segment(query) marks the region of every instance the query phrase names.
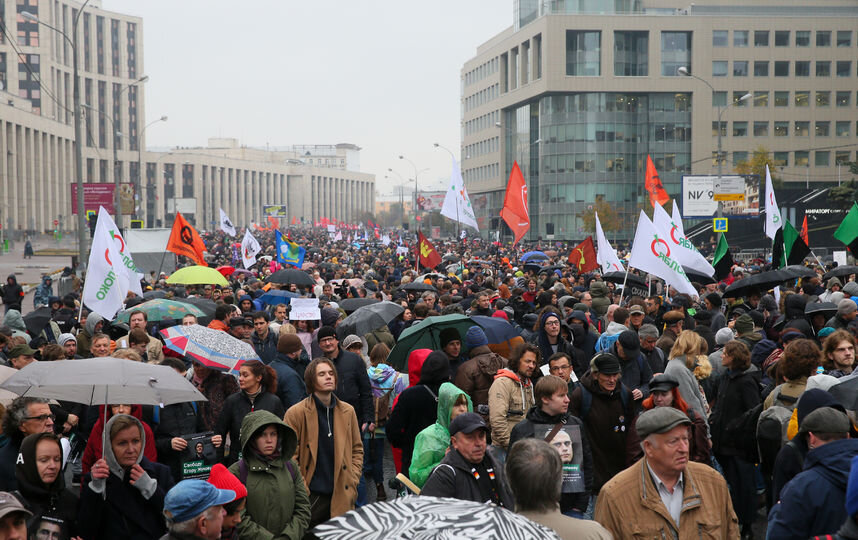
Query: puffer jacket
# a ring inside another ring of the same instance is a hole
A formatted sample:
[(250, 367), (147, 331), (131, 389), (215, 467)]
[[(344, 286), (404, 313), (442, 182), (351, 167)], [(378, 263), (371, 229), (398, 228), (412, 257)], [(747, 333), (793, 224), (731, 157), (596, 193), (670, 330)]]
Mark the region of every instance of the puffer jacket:
[[(489, 405), (489, 390), (498, 371), (506, 367), (508, 363), (506, 358), (492, 352), (488, 346), (479, 346), (471, 349), (469, 353), (470, 358), (459, 367), (454, 382), (455, 386), (467, 393), (470, 397), (475, 410), (479, 411), (479, 405)], [(488, 414), (482, 413), (484, 420), (488, 420)]]
[(464, 392), (451, 383), (443, 383), (439, 390), (436, 422), (423, 430), (416, 436), (411, 462), (408, 473), (408, 478), (419, 487), (422, 488), (432, 471), (443, 459), (450, 444), (450, 434), (448, 430), (453, 406), (461, 395), (466, 396), (469, 413), (473, 411), (473, 407), (470, 397)]
[(522, 381), (518, 374), (505, 368), (498, 371), (489, 392), (489, 410), (492, 444), (505, 449), (509, 446), (510, 435), (513, 427), (524, 419), (526, 413), (534, 404), (535, 400), (532, 382), (528, 379)]
[(49, 305), (50, 298), (53, 294), (52, 278), (46, 275), (42, 277), (41, 282), (35, 291), (33, 300), (35, 309), (41, 306)]
[[(309, 524), (311, 514), (309, 497), (298, 464), (292, 459), (297, 447), (297, 436), (290, 427), (270, 412), (262, 410), (249, 413), (242, 422), (240, 440), (242, 458), (246, 464), (246, 478), (244, 482), (248, 492), (245, 509), (237, 528), (240, 538), (251, 538), (265, 540), (277, 538), (295, 540), (301, 539)], [(275, 456), (266, 458), (259, 455), (251, 444), (255, 434), (270, 425), (277, 427), (279, 438), (279, 447)], [(228, 470), (241, 479), (241, 462), (236, 462)]]
[(592, 309), (595, 310), (598, 316), (602, 317), (606, 314), (611, 302), (608, 297), (609, 293), (609, 289), (606, 283), (602, 281), (593, 281), (590, 285), (589, 291), (592, 298)]

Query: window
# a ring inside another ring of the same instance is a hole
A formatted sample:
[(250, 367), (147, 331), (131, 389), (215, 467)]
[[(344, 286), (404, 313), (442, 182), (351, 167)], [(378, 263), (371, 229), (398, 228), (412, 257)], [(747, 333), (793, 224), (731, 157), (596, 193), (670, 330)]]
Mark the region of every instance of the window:
[(775, 31), (775, 47), (788, 47), (790, 40), (790, 31), (786, 30)]
[(837, 107), (848, 107), (850, 104), (850, 99), (851, 91), (838, 91), (835, 98)]
[(830, 107), (830, 91), (816, 91), (816, 107)]
[(795, 77), (810, 77), (810, 61), (795, 61)]
[(835, 164), (839, 165), (844, 164), (850, 161), (850, 151), (835, 151)]
[(728, 30), (714, 30), (713, 32), (712, 47), (726, 47), (728, 44)]
[(851, 47), (852, 34), (852, 30), (839, 30), (836, 37), (837, 39), (837, 47)]
[(809, 166), (809, 151), (794, 151), (794, 166)]
[(747, 136), (748, 128), (748, 121), (733, 121), (733, 131), (732, 133), (734, 137), (743, 137)]
[[(716, 121), (712, 123), (712, 135), (717, 137), (719, 133), (719, 123)], [(727, 124), (724, 120), (720, 124), (720, 136), (727, 136), (726, 128), (727, 130)]]
[(769, 61), (754, 61), (754, 77), (767, 77), (769, 74)]
[(733, 45), (735, 47), (748, 47), (749, 43), (749, 32), (745, 30), (734, 30), (733, 36), (734, 34)]
[(837, 61), (836, 66), (837, 73), (837, 77), (851, 77), (851, 61)]
[(789, 91), (776, 91), (774, 95), (774, 107), (787, 107), (789, 104)]
[(732, 162), (734, 167), (741, 163), (744, 163), (748, 161), (748, 152), (744, 151), (737, 151), (732, 153), (733, 160)]
[(754, 121), (754, 137), (767, 137), (769, 133), (769, 121)]
[(777, 77), (789, 77), (789, 61), (774, 61), (774, 75)]
[(809, 107), (809, 91), (795, 91), (795, 107)]
[(754, 91), (754, 107), (768, 107), (768, 103), (769, 91)]
[(788, 164), (788, 152), (773, 152), (773, 165), (780, 167), (786, 167)]
[(727, 61), (712, 61), (712, 77), (723, 77), (727, 75), (728, 63)]
[(614, 33), (614, 72), (615, 76), (648, 76), (648, 32), (644, 31), (635, 32), (631, 31), (618, 31)]
[(830, 121), (816, 121), (815, 124), (815, 136), (820, 137), (826, 137), (830, 136)]
[(810, 121), (795, 121), (794, 126), (794, 132), (795, 136), (804, 137), (809, 136), (810, 126)]
[(572, 76), (600, 76), (600, 45), (601, 31), (578, 31), (566, 30), (566, 74)]
[(831, 77), (831, 61), (816, 61), (815, 72), (817, 77)]
[(661, 32), (661, 76), (679, 76), (676, 70), (680, 67), (685, 67), (692, 73), (691, 57), (692, 55), (691, 32)]
[(746, 91), (733, 91), (733, 100), (734, 106), (739, 107), (745, 107), (750, 99), (742, 101), (741, 98), (749, 93)]
[(733, 77), (744, 77), (748, 76), (748, 61), (733, 61)]
[(814, 165), (818, 167), (825, 166), (829, 166), (830, 162), (830, 151), (816, 151), (814, 154)]
[(816, 33), (816, 47), (831, 47), (831, 31), (827, 31), (818, 30)]
[(795, 36), (795, 47), (809, 47), (810, 43), (810, 31), (796, 31)]
[(769, 31), (754, 31), (754, 43), (755, 47), (769, 47)]
[(788, 136), (789, 132), (789, 121), (774, 121), (774, 136), (779, 137), (784, 137)]
[(718, 91), (713, 94), (713, 106), (717, 106), (724, 107), (727, 105), (727, 93), (724, 91)]

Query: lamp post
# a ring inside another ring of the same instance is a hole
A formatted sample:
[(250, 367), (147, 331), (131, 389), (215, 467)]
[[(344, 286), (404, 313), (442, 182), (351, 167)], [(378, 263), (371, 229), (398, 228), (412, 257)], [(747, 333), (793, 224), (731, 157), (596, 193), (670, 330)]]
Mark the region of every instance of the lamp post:
[[(142, 148), (144, 139), (143, 136), (147, 128), (158, 122), (165, 122), (169, 119), (165, 114), (159, 118), (145, 125), (138, 135), (138, 173), (136, 178), (137, 182), (137, 186), (134, 186), (135, 198), (134, 215), (137, 216), (137, 206), (136, 202), (139, 197), (142, 205), (146, 198), (142, 196), (143, 184), (143, 173)], [(145, 211), (141, 214), (145, 216)]]
[(413, 210), (415, 214), (415, 220), (417, 223), (417, 228), (418, 232), (420, 231), (421, 227), (420, 228), (421, 223), (417, 218), (419, 215), (419, 210), (420, 210), (418, 202), (419, 191), (418, 190), (418, 177), (419, 173), (416, 164), (412, 161), (400, 154), (399, 159), (406, 161), (411, 164), (414, 169), (414, 193)]
[[(718, 109), (717, 136), (717, 176), (720, 184), (722, 177), (723, 166), (722, 143), (722, 126), (721, 121), (723, 112), (731, 106), (745, 101), (751, 98), (753, 94), (747, 93), (738, 100), (730, 103), (725, 106), (717, 105)], [(680, 75), (696, 79), (707, 85), (711, 90), (714, 102), (715, 89), (709, 82), (702, 78), (692, 74), (684, 65), (676, 69)], [(723, 217), (723, 208), (722, 201), (717, 201), (717, 218)]]

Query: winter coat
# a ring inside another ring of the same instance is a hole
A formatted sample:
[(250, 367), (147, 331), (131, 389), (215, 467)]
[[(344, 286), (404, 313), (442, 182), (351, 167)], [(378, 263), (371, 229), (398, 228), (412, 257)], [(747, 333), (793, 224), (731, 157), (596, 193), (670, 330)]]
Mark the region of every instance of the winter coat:
[[(144, 483), (138, 481), (133, 486), (130, 482), (130, 474), (119, 465), (108, 440), (104, 447), (104, 458), (110, 469), (107, 479), (93, 480), (90, 473), (86, 474), (81, 489), (81, 497), (78, 515), (79, 535), (86, 540), (107, 539), (138, 540), (150, 540), (158, 537), (166, 531), (165, 521), (162, 513), (165, 495), (172, 487), (174, 483), (167, 466), (151, 462), (140, 453), (137, 462), (155, 484), (147, 483), (148, 489), (144, 490)], [(111, 425), (120, 415), (116, 415), (110, 419), (105, 427), (105, 433), (109, 433)]]
[(596, 503), (594, 519), (610, 531), (617, 539), (636, 538), (687, 539), (698, 538), (732, 540), (740, 537), (739, 526), (727, 485), (723, 477), (710, 466), (689, 461), (683, 473), (683, 503), (678, 527), (662, 501), (644, 458), (615, 476), (602, 488)]
[(568, 413), (554, 416), (550, 416), (538, 406), (534, 406), (528, 412), (525, 419), (516, 425), (512, 430), (510, 438), (510, 447), (519, 440), (536, 437), (536, 429), (540, 428), (540, 438), (543, 430), (550, 430), (557, 424), (561, 422), (565, 425), (576, 425), (580, 427), (583, 456), (582, 472), (585, 485), (585, 491), (578, 493), (561, 493), (560, 508), (563, 513), (574, 509), (583, 513), (587, 507), (594, 482), (593, 469), (593, 458), (589, 442), (585, 433), (583, 423), (580, 419)]
[(382, 326), (372, 332), (368, 333), (363, 336), (367, 344), (367, 351), (371, 352), (374, 346), (379, 343), (383, 343), (388, 346), (388, 348), (392, 350), (395, 345), (395, 339), (393, 335), (387, 327), (388, 326)]
[(286, 410), (293, 405), (307, 397), (306, 386), (304, 380), (291, 365), (294, 361), (282, 353), (277, 353), (274, 359), (269, 365), (275, 370), (277, 377), (277, 394)]
[(15, 465), (24, 433), (19, 431), (18, 434), (14, 434), (10, 436), (3, 435), (3, 444), (0, 448), (0, 491), (12, 492), (17, 489), (16, 469)]
[(669, 360), (665, 368), (664, 374), (674, 377), (679, 383), (679, 390), (684, 400), (688, 403), (689, 407), (704, 418), (708, 417), (704, 398), (702, 394), (698, 383), (691, 370), (686, 367), (684, 355)]
[(489, 409), (491, 436), (492, 444), (505, 449), (509, 446), (510, 436), (513, 427), (524, 419), (526, 413), (534, 404), (535, 400), (532, 382), (528, 379), (522, 380), (518, 374), (505, 368), (498, 371), (489, 392)]
[(628, 329), (625, 325), (610, 321), (608, 324), (606, 329), (599, 338), (596, 344), (596, 351), (604, 351), (610, 349), (618, 339), (620, 334)]
[(656, 342), (656, 347), (660, 348), (664, 353), (666, 358), (668, 358), (678, 336), (678, 334), (671, 328), (665, 328), (662, 334)]
[(530, 340), (531, 343), (539, 347), (540, 351), (542, 364), (547, 364), (549, 359), (555, 352), (554, 347), (556, 348), (556, 352), (562, 352), (567, 354), (573, 361), (573, 365), (576, 365), (575, 359), (580, 359), (583, 353), (576, 350), (573, 344), (567, 341), (563, 338), (562, 334), (557, 336), (557, 342), (553, 347), (549, 342), (548, 337), (543, 328), (533, 334)]
[(848, 516), (845, 509), (847, 480), (849, 475), (852, 458), (858, 454), (858, 439), (844, 439), (829, 442), (808, 452), (805, 461), (804, 471), (791, 480), (782, 490), (780, 500), (769, 513), (767, 534), (769, 538), (786, 539), (805, 539), (812, 536), (833, 533), (842, 525)]
[(772, 480), (772, 500), (776, 501), (780, 499), (780, 493), (789, 481), (802, 472), (804, 465), (804, 461), (809, 450), (807, 444), (806, 439), (804, 435), (797, 435), (781, 447), (777, 454), (773, 469)]
[(348, 403), (353, 407), (361, 425), (375, 421), (371, 390), (365, 362), (357, 355), (340, 348), (337, 357), (332, 359), (337, 371), (337, 389), (335, 393), (339, 399)]
[[(247, 472), (245, 484), (248, 492), (245, 509), (241, 521), (237, 526), (239, 537), (263, 540), (278, 539), (300, 540), (307, 529), (311, 516), (309, 496), (297, 463), (292, 459), (298, 444), (296, 433), (277, 417), (267, 411), (257, 411), (247, 415), (242, 422), (240, 445)], [(279, 438), (279, 445), (276, 457), (266, 459), (258, 455), (250, 445), (255, 434), (269, 425), (277, 426)], [(237, 462), (230, 466), (229, 471), (237, 477), (241, 476), (241, 465)]]
[(605, 315), (611, 303), (608, 297), (609, 293), (609, 290), (606, 283), (602, 281), (593, 281), (590, 285), (589, 291), (592, 298), (592, 308), (600, 317)]
[(589, 359), (595, 354), (596, 344), (599, 338), (599, 334), (590, 328), (590, 324), (584, 311), (577, 310), (571, 312), (567, 318), (567, 320), (575, 319), (584, 321), (583, 326), (585, 333), (579, 345), (576, 339), (576, 344), (580, 350), (582, 350), (586, 359), (586, 364), (580, 374), (577, 365), (575, 371), (579, 379), (584, 375), (589, 368)]
[[(333, 455), (334, 486), (331, 501), (331, 517), (335, 517), (353, 509), (357, 498), (357, 489), (363, 467), (363, 446), (359, 423), (352, 406), (332, 395), (333, 405), (333, 412), (332, 416), (334, 457)], [(284, 418), (285, 423), (296, 432), (298, 444), (295, 456), (306, 486), (310, 486), (316, 467), (316, 460), (318, 453), (319, 423), (316, 403), (313, 394), (289, 409)]]
[(621, 358), (617, 350), (616, 342), (610, 347), (609, 352), (621, 360), (621, 380), (624, 385), (631, 390), (638, 389), (642, 392), (642, 399), (647, 398), (650, 394), (649, 381), (653, 378), (653, 373), (649, 365), (644, 359), (640, 352), (636, 358), (630, 360)]
[(6, 283), (0, 287), (0, 296), (2, 296), (2, 300), (6, 307), (7, 311), (10, 309), (16, 309), (20, 311), (22, 300), (24, 296), (23, 288), (17, 283), (17, 279), (14, 274), (10, 274), (7, 278)]
[(34, 309), (43, 306), (49, 305), (49, 300), (52, 295), (53, 297), (53, 289), (51, 277), (46, 275), (42, 277), (41, 283), (36, 288), (33, 299)]
[(473, 413), (473, 406), (471, 400), (463, 390), (448, 382), (441, 385), (439, 390), (436, 422), (421, 431), (415, 439), (414, 448), (408, 474), (409, 479), (419, 487), (422, 488), (431, 472), (443, 459), (450, 444), (450, 434), (448, 430), (453, 405), (460, 395), (465, 395), (468, 403), (468, 411)]
[(91, 312), (87, 317), (82, 331), (78, 334), (77, 339), (78, 344), (77, 353), (83, 357), (90, 357), (91, 353), (90, 349), (91, 345), (92, 337), (96, 332), (96, 327), (98, 323), (104, 321), (103, 317), (95, 312)]
[[(486, 346), (478, 346), (469, 351), (470, 359), (462, 364), (458, 370), (454, 382), (456, 386), (464, 391), (470, 396), (475, 410), (479, 410), (479, 405), (488, 405), (490, 388), (498, 371), (506, 367), (508, 363), (507, 359), (494, 353)], [(484, 420), (488, 420), (488, 414), (483, 414)]]
[[(149, 340), (146, 346), (146, 362), (152, 364), (160, 364), (163, 360), (163, 343), (156, 337), (149, 335)], [(116, 340), (117, 345), (126, 348), (130, 347), (130, 343), (129, 338), (130, 334), (127, 334)]]
[(192, 382), (197, 388), (207, 399), (207, 401), (199, 403), (199, 413), (203, 420), (205, 431), (215, 431), (224, 406), (227, 398), (232, 395), (240, 391), (235, 377), (228, 374), (214, 371), (210, 371), (209, 375), (202, 382), (198, 382), (195, 377)]
[(564, 515), (557, 509), (549, 512), (517, 511), (517, 513), (534, 522), (542, 525), (551, 529), (563, 540), (612, 540), (613, 536), (602, 526), (594, 521), (578, 519)]
[(66, 307), (62, 307), (53, 314), (52, 319), (57, 325), (61, 333), (72, 333), (77, 324), (77, 311)]
[[(82, 474), (88, 473), (95, 462), (102, 457), (102, 437), (104, 426), (105, 405), (98, 407), (98, 419), (95, 424), (89, 435), (85, 449), (81, 460)], [(131, 410), (131, 416), (140, 421), (145, 435), (144, 455), (149, 461), (157, 462), (158, 458), (153, 431), (148, 424), (142, 421), (142, 407), (139, 405), (132, 405)], [(114, 415), (108, 407), (107, 412), (108, 424), (110, 420)]]
[[(587, 373), (581, 381), (581, 385), (575, 389), (570, 397), (569, 413), (582, 421), (584, 425), (584, 432), (588, 440), (593, 457), (594, 482), (593, 487), (594, 494), (611, 478), (635, 461), (641, 454), (638, 437), (631, 422), (634, 417), (634, 402), (631, 397), (631, 390), (621, 386), (611, 392), (602, 391), (593, 374)], [(591, 393), (592, 401), (589, 412), (583, 414), (584, 391)], [(626, 392), (625, 405), (621, 393)]]
[(28, 333), (20, 311), (16, 309), (7, 309), (3, 319), (3, 325), (11, 329), (13, 337), (23, 337), (28, 345), (31, 341), (31, 337)]
[(713, 445), (713, 452), (717, 455), (744, 456), (741, 443), (740, 423), (744, 413), (757, 406), (761, 400), (758, 384), (749, 371), (736, 371), (729, 369), (724, 373), (719, 386), (718, 397), (709, 420)]
[[(465, 460), (457, 450), (451, 449), (428, 478), (420, 495), (436, 497), (446, 497), (483, 503), (490, 500), (491, 494), (482, 492), (479, 481), (472, 472), (473, 466)], [(494, 483), (498, 498), (502, 506), (510, 510), (514, 510), (514, 500), (507, 484), (503, 467), (494, 460), (490, 453), (486, 452), (482, 462), (483, 466), (494, 471), (495, 479)]]
[(182, 477), (182, 457), (185, 451), (177, 451), (172, 448), (172, 438), (180, 437), (206, 431), (201, 415), (198, 414), (199, 404), (188, 402), (167, 405), (162, 408), (154, 407), (153, 412), (157, 410), (158, 422), (154, 424), (154, 441), (159, 462), (169, 467), (174, 480), (179, 481)]
[[(229, 456), (224, 460), (224, 464), (231, 464), (237, 461), (240, 446), (235, 446), (236, 442), (240, 440), (240, 431), (244, 418), (251, 412), (258, 410), (266, 410), (272, 413), (278, 418), (282, 418), (285, 411), (279, 397), (263, 389), (252, 402), (246, 392), (240, 391), (226, 398), (215, 432), (220, 435), (226, 440), (226, 435), (229, 434), (232, 447)], [(223, 456), (224, 449), (222, 444), (219, 455)]]
[[(380, 413), (378, 400), (386, 395), (388, 398), (388, 420), (394, 403), (398, 397), (407, 387), (407, 375), (398, 372), (393, 368), (386, 364), (381, 363), (375, 366), (367, 368), (367, 372), (372, 389), (374, 405), (374, 410)], [(386, 427), (383, 425), (379, 426), (377, 421), (376, 424), (375, 435), (383, 439), (386, 433)]]
[(251, 341), (254, 349), (261, 360), (266, 365), (271, 364), (277, 355), (278, 334), (269, 328), (266, 336), (264, 339), (260, 338), (254, 330), (251, 335)]

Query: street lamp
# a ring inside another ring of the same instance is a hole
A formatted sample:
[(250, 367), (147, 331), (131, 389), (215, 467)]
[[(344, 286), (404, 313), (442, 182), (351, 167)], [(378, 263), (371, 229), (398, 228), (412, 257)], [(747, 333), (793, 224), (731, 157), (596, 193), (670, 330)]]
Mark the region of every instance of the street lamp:
[(417, 221), (417, 229), (419, 233), (421, 224), (420, 221), (416, 219), (419, 214), (418, 195), (418, 177), (419, 173), (417, 167), (415, 163), (409, 159), (404, 157), (403, 155), (399, 155), (399, 159), (406, 161), (411, 164), (414, 169), (415, 174), (414, 175), (414, 197), (413, 210), (415, 214), (415, 221)]
[[(134, 188), (135, 197), (134, 214), (137, 218), (137, 206), (136, 202), (139, 197), (142, 206), (147, 197), (142, 196), (143, 184), (142, 168), (143, 164), (142, 159), (142, 150), (143, 136), (147, 128), (158, 122), (165, 122), (169, 119), (165, 114), (159, 118), (145, 125), (138, 135), (138, 173), (136, 178), (137, 184)], [(141, 212), (144, 217), (146, 212)]]
[[(721, 120), (723, 112), (731, 106), (745, 101), (753, 97), (751, 93), (747, 93), (735, 101), (730, 103), (723, 107), (719, 104), (717, 105), (718, 109), (717, 134), (717, 176), (720, 184), (722, 176), (723, 165), (722, 146), (722, 136), (721, 132), (722, 128)], [(709, 82), (702, 78), (692, 74), (685, 66), (677, 67), (677, 73), (683, 76), (694, 78), (706, 84), (711, 90), (714, 102), (715, 89)], [(723, 216), (723, 207), (721, 201), (717, 201), (717, 217), (720, 218)]]

